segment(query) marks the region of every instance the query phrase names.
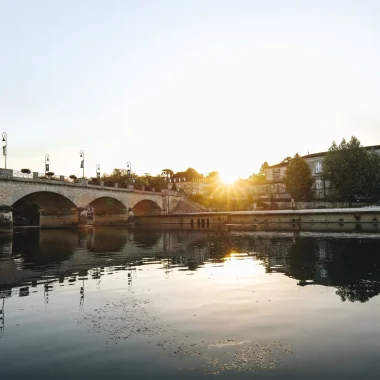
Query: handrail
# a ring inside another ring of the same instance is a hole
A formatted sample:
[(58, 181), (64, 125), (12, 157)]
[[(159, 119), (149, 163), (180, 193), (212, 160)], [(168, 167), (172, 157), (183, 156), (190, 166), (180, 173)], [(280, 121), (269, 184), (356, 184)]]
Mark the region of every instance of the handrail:
[(64, 181), (69, 181), (68, 177), (61, 175), (57, 175), (49, 176), (45, 175), (47, 174), (34, 172), (30, 173), (24, 173), (20, 171), (16, 170), (11, 170), (12, 174), (12, 177), (19, 178), (38, 179), (44, 179)]
[(33, 178), (33, 174), (31, 173), (24, 173), (20, 171), (14, 170), (13, 171), (12, 175), (13, 177), (24, 178)]

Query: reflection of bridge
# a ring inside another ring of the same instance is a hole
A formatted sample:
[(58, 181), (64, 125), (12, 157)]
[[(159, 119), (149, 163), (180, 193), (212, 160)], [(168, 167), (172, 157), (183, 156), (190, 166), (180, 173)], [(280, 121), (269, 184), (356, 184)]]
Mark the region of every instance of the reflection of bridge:
[(63, 180), (54, 180), (35, 178), (20, 178), (0, 176), (0, 203), (1, 207), (0, 216), (2, 226), (11, 228), (13, 218), (16, 224), (27, 225), (39, 225), (43, 227), (57, 227), (74, 226), (80, 224), (87, 224), (86, 209), (92, 209), (94, 214), (93, 223), (97, 225), (117, 225), (127, 224), (133, 215), (139, 216), (144, 215), (157, 215), (170, 213), (182, 197), (178, 193), (167, 190), (158, 192), (100, 186), (90, 185), (85, 181), (74, 183)]

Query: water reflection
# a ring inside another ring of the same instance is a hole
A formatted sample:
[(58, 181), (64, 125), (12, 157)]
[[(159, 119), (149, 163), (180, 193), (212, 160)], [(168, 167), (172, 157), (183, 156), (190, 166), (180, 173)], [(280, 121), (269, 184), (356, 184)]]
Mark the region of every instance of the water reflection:
[[(207, 264), (223, 264), (231, 252), (248, 253), (252, 259), (259, 260), (267, 273), (283, 274), (296, 280), (295, 286), (321, 285), (336, 288), (336, 293), (342, 300), (366, 302), (380, 293), (380, 236), (367, 234), (358, 235), (294, 233), (282, 233), (239, 231), (186, 230), (176, 231), (147, 229), (99, 228), (85, 231), (67, 230), (45, 230), (31, 229), (19, 230), (11, 237), (0, 237), (0, 294), (2, 299), (15, 295), (22, 297), (30, 296), (31, 288), (36, 288), (37, 284), (44, 283), (44, 303), (49, 304), (49, 295), (54, 289), (56, 283), (60, 284), (81, 282), (79, 307), (84, 308), (85, 280), (89, 278), (95, 279), (100, 287), (103, 275), (119, 271), (128, 271), (128, 288), (132, 287), (133, 272), (139, 266), (160, 262), (166, 278), (174, 271), (195, 271)], [(0, 323), (4, 324), (4, 314), (2, 310)]]

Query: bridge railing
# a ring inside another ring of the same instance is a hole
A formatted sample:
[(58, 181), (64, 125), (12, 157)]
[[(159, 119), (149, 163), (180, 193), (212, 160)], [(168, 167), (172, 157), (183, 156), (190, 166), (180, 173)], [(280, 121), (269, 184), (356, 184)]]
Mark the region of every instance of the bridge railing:
[(16, 170), (12, 170), (12, 176), (16, 178), (20, 178), (39, 179), (47, 179), (63, 181), (69, 181), (71, 180), (67, 177), (62, 175), (58, 175), (48, 176), (44, 173), (33, 172), (31, 173), (24, 173), (20, 171)]
[(13, 170), (12, 176), (14, 177), (23, 178), (33, 178), (33, 173), (24, 173), (20, 171), (16, 170)]

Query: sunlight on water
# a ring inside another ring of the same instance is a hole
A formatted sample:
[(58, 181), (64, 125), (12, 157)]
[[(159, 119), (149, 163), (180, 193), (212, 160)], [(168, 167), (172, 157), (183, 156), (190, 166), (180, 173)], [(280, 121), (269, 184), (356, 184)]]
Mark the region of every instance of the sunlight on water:
[(290, 233), (225, 232), (208, 230), (159, 231), (133, 228), (128, 230), (103, 228), (86, 231), (17, 231), (13, 236), (0, 238), (0, 363), (4, 379), (44, 378), (48, 379), (124, 377), (165, 379), (222, 377), (227, 378), (245, 378), (253, 373), (273, 379), (284, 378), (294, 379), (319, 378), (323, 375), (333, 378), (377, 378), (379, 367), (377, 356), (380, 334), (378, 327), (380, 282), (380, 236), (363, 234), (358, 238), (311, 234), (294, 236)]

